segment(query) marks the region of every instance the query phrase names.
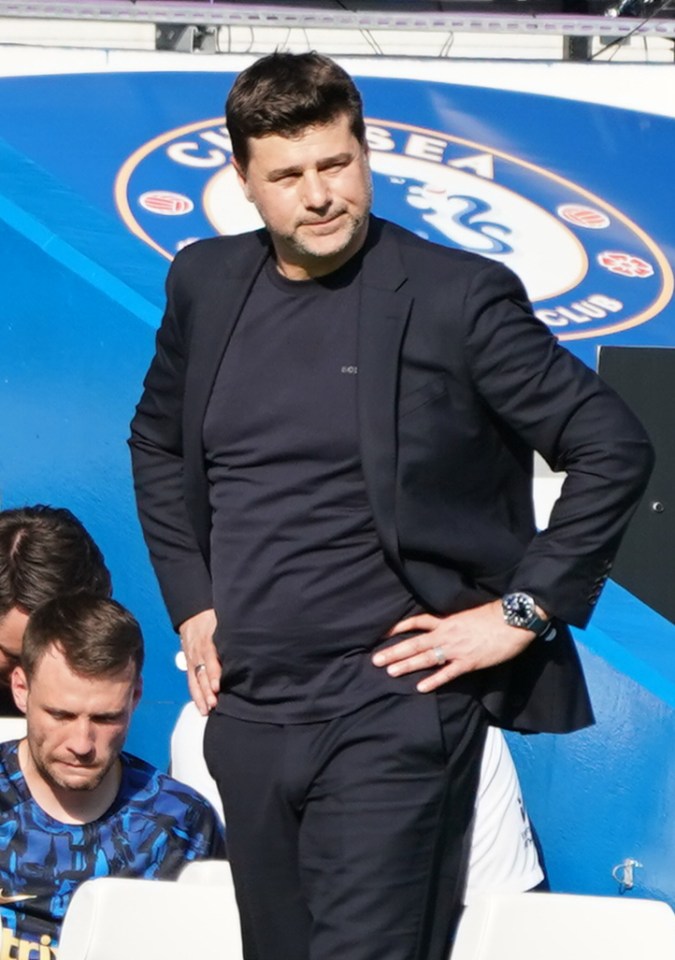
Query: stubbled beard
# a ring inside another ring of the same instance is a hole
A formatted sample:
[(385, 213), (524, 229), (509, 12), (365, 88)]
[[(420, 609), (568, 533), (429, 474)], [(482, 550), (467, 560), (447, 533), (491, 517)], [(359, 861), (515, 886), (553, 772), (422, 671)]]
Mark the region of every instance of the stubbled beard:
[(283, 238), (289, 246), (297, 252), (305, 256), (330, 258), (340, 254), (351, 244), (355, 236), (360, 232), (367, 220), (369, 214), (366, 212), (362, 217), (354, 217), (349, 214), (350, 229), (345, 232), (343, 242), (338, 246), (332, 249), (327, 253), (315, 249), (311, 241), (304, 241), (298, 230), (289, 236)]
[[(333, 215), (345, 214), (349, 217), (350, 229), (345, 233), (343, 242), (336, 248), (327, 253), (315, 249), (313, 244), (304, 240), (300, 234), (300, 224), (294, 230), (284, 234), (274, 231), (288, 248), (305, 257), (324, 259), (330, 259), (340, 254), (349, 246), (360, 231), (367, 227), (371, 212), (373, 196), (372, 181), (368, 177), (364, 202), (364, 208), (361, 214), (356, 216), (338, 208), (333, 211)], [(269, 226), (259, 209), (263, 221)]]
[[(40, 758), (33, 755), (32, 759), (36, 769), (44, 780), (51, 786), (61, 790), (69, 790), (75, 792), (90, 792), (96, 789), (102, 782), (114, 764), (116, 758), (113, 758), (107, 766), (96, 770), (91, 780), (80, 782), (74, 785), (53, 775), (48, 767)], [(80, 768), (84, 771), (90, 770), (90, 768), (84, 767)]]

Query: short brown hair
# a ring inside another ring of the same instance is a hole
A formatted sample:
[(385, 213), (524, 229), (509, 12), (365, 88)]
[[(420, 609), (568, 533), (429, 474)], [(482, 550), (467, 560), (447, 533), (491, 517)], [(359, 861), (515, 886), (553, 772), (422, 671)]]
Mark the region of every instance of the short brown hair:
[(72, 594), (82, 591), (104, 597), (111, 595), (111, 578), (100, 550), (82, 524), (68, 509), (38, 505), (0, 511), (0, 618), (5, 617), (14, 606), (29, 614), (46, 601), (60, 594)]
[(360, 144), (365, 144), (365, 129), (361, 96), (349, 74), (331, 59), (315, 52), (296, 54), (284, 52), (275, 52), (260, 59), (237, 76), (226, 103), (226, 120), (235, 159), (244, 171), (249, 161), (248, 139), (273, 134), (290, 137), (308, 127), (327, 124), (342, 114), (348, 117), (351, 131)]
[(133, 664), (137, 677), (141, 672), (144, 658), (143, 639), (139, 624), (127, 610), (114, 600), (82, 593), (71, 596), (58, 597), (44, 604), (31, 614), (24, 633), (21, 664), (28, 679), (32, 677), (41, 659), (51, 646), (56, 646), (63, 654), (69, 667), (77, 674), (92, 678), (116, 674)]

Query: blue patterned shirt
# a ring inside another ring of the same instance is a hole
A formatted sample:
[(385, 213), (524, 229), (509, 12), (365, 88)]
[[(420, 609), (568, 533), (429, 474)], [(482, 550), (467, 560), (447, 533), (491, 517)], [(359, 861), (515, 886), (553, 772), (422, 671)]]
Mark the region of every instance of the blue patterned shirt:
[(0, 960), (20, 957), (53, 960), (63, 917), (75, 889), (87, 879), (106, 876), (175, 879), (184, 864), (197, 859), (225, 857), (222, 827), (210, 804), (196, 792), (128, 753), (121, 753), (122, 775), (118, 794), (110, 807), (99, 819), (83, 824), (66, 824), (51, 817), (33, 800), (19, 766), (17, 753), (18, 741), (0, 742), (0, 915), (1, 921)]

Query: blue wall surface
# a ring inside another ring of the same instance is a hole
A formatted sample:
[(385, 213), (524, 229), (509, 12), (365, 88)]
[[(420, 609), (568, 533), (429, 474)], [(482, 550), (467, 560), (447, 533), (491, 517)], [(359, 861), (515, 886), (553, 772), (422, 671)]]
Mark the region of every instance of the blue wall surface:
[(568, 736), (538, 735), (527, 738), (511, 734), (508, 738), (519, 772), (526, 803), (541, 841), (553, 889), (568, 892), (607, 894), (622, 892), (611, 871), (628, 858), (642, 864), (634, 870), (635, 887), (625, 895), (656, 897), (675, 903), (675, 827), (672, 814), (675, 795), (675, 627), (610, 580), (588, 630), (575, 632), (596, 715), (596, 725)]

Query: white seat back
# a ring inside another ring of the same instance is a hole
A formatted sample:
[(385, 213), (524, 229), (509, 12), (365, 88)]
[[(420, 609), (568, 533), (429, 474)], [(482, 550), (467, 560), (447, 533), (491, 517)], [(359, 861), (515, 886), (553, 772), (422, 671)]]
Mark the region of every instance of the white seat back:
[(86, 882), (75, 892), (65, 916), (58, 952), (59, 960), (178, 960), (215, 957), (225, 960), (241, 960), (243, 956), (238, 916), (232, 890), (222, 883), (214, 884), (119, 878), (98, 878)]
[(450, 960), (616, 960), (621, 957), (639, 957), (651, 960), (673, 960), (675, 956), (675, 913), (665, 902), (624, 897), (604, 897), (540, 893), (524, 894), (496, 894), (479, 898), (467, 906), (460, 922)]
[(19, 717), (0, 717), (0, 742), (24, 738), (26, 734), (26, 721), (24, 716)]
[(223, 808), (216, 783), (210, 776), (203, 754), (203, 741), (207, 718), (201, 716), (195, 704), (191, 700), (182, 709), (171, 735), (170, 748), (170, 770), (172, 777), (192, 787), (204, 796), (211, 803), (223, 823), (224, 819)]
[(181, 871), (178, 877), (178, 882), (203, 885), (220, 885), (233, 891), (233, 882), (230, 864), (225, 860), (206, 859), (193, 861), (186, 864)]

